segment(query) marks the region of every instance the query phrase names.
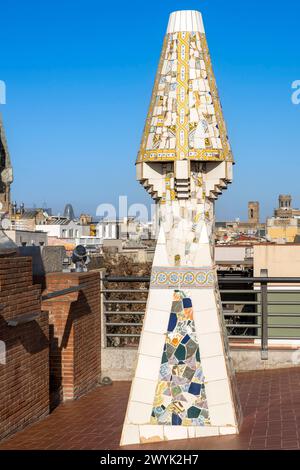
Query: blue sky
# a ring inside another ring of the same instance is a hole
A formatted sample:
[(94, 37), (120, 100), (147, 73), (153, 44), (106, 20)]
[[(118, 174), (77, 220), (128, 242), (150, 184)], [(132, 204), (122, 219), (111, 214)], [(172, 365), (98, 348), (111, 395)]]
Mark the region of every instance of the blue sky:
[(150, 202), (149, 197), (135, 180), (135, 162), (169, 14), (178, 9), (196, 9), (202, 12), (215, 73), (236, 163), (234, 170), (234, 182), (216, 204), (218, 219), (247, 218), (247, 200), (260, 200), (262, 217), (272, 213), (279, 193), (292, 193), (295, 206), (300, 206), (299, 163), (300, 149), (299, 140), (300, 106), (291, 104), (292, 82), (300, 78), (299, 16), (300, 4), (298, 0), (275, 1), (267, 0), (217, 0), (189, 1), (163, 0), (106, 2), (97, 0), (26, 0), (0, 0), (1, 18), (0, 41), (0, 79), (7, 83), (7, 104), (1, 107), (15, 175), (13, 198), (30, 206), (41, 206), (44, 201), (56, 211), (62, 211), (66, 202), (73, 203), (76, 214), (86, 210), (94, 214), (98, 204), (105, 202), (116, 203), (119, 194), (127, 194), (130, 202)]

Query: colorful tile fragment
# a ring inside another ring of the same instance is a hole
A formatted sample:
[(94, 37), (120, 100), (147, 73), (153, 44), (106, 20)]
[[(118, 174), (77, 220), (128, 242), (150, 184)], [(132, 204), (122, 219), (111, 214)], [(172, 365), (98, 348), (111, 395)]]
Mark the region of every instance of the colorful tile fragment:
[(151, 419), (151, 424), (194, 426), (204, 426), (210, 424), (207, 401), (206, 398), (204, 380), (200, 357), (199, 346), (197, 341), (193, 316), (192, 302), (190, 298), (186, 296), (184, 292), (176, 290), (174, 294), (164, 349), (161, 364), (158, 384), (156, 390)]

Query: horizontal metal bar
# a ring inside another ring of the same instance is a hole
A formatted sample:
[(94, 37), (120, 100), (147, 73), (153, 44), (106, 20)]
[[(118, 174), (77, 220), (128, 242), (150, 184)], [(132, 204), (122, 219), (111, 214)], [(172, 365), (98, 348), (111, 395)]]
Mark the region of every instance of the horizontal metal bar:
[(282, 317), (280, 318), (291, 317), (300, 318), (300, 313), (276, 313), (272, 314), (274, 313), (269, 313), (268, 316), (271, 317)]
[(112, 323), (106, 322), (105, 326), (113, 326), (117, 327), (116, 326), (120, 327), (127, 326), (140, 327), (144, 324), (140, 323)]
[[(261, 290), (252, 290), (254, 289), (248, 290), (244, 290), (240, 289), (242, 290), (220, 290), (220, 293), (223, 294), (240, 294), (247, 295), (245, 294), (257, 295), (255, 294), (259, 295), (261, 294)], [(267, 292), (269, 296), (269, 294), (285, 294), (287, 295), (291, 293), (292, 294), (300, 294), (300, 290), (274, 290), (269, 289)]]
[(104, 289), (99, 292), (104, 293), (148, 293), (149, 291), (149, 289), (119, 289), (121, 290), (115, 289)]
[[(282, 289), (282, 290), (269, 289), (268, 292), (268, 294), (290, 294), (296, 293), (300, 294), (300, 290), (287, 290)], [(262, 292), (258, 290), (259, 291), (254, 290), (253, 292), (258, 293)]]
[(116, 311), (104, 311), (105, 315), (143, 315), (146, 313), (144, 312), (132, 312)]
[[(271, 329), (300, 329), (300, 325), (271, 325), (269, 324), (268, 328)], [(260, 325), (257, 326), (260, 327)]]
[(222, 301), (222, 305), (230, 304), (237, 305), (260, 305), (261, 303), (262, 302), (254, 301), (236, 301), (231, 299), (229, 300), (224, 300)]
[(150, 282), (150, 276), (138, 277), (131, 276), (125, 277), (118, 277), (108, 276), (103, 279), (104, 282)]
[[(260, 324), (244, 324), (240, 323), (242, 324), (225, 324), (226, 328), (260, 328), (263, 326)], [(279, 328), (286, 329), (300, 329), (300, 325), (270, 325), (269, 323), (268, 328), (269, 329), (281, 329)]]
[(143, 304), (147, 303), (147, 300), (104, 300), (103, 303), (108, 304), (139, 304)]
[(228, 338), (233, 339), (260, 339), (260, 336), (256, 335), (228, 335)]
[(223, 314), (225, 317), (229, 316), (246, 317), (261, 317), (261, 313), (255, 313), (251, 312), (245, 313), (246, 312), (241, 313), (237, 312), (228, 312), (225, 310), (223, 310)]
[(274, 277), (270, 278), (268, 277), (246, 278), (237, 278), (233, 277), (229, 278), (230, 277), (224, 278), (219, 276), (218, 278), (219, 284), (226, 284), (231, 283), (229, 284), (239, 283), (244, 284), (251, 283), (271, 283), (269, 284), (276, 283), (281, 283), (285, 284), (294, 283), (299, 283), (300, 285), (300, 277), (292, 277), (288, 278), (284, 277)]
[(300, 301), (268, 301), (268, 305), (284, 305), (288, 306), (291, 305), (300, 306)]
[(248, 290), (233, 290), (229, 289), (227, 290), (221, 289), (220, 292), (222, 294), (247, 294), (252, 295), (261, 293), (261, 290), (252, 290), (254, 289)]
[(269, 340), (300, 340), (300, 334), (298, 337), (292, 336), (279, 336), (281, 337), (273, 336), (269, 336)]
[(110, 337), (139, 337), (142, 335), (140, 334), (117, 334), (113, 333), (115, 334), (108, 334), (105, 336)]
[(42, 296), (41, 300), (44, 301), (57, 297), (65, 295), (72, 293), (78, 292), (84, 289), (87, 285), (78, 285), (80, 286), (75, 286), (68, 288), (52, 292), (49, 293)]
[[(261, 305), (261, 301), (245, 301), (239, 300), (230, 299), (226, 300), (222, 300), (222, 304), (225, 305)], [(288, 301), (268, 301), (268, 305), (284, 305), (288, 306), (291, 305), (300, 306), (300, 300), (298, 301), (290, 301), (286, 300)]]

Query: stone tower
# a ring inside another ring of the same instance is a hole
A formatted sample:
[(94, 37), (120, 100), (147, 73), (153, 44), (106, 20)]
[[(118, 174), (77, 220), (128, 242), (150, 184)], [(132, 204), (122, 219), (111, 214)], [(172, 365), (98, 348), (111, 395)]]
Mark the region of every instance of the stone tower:
[(292, 199), (291, 195), (280, 195), (279, 198), (279, 208), (282, 209), (291, 209), (292, 207)]
[(5, 213), (10, 212), (10, 186), (13, 181), (13, 175), (11, 163), (9, 154), (6, 142), (2, 120), (0, 114), (0, 212)]
[(131, 389), (120, 445), (226, 434), (234, 434), (238, 432), (242, 417), (224, 322), (214, 259), (214, 202), (231, 181), (233, 160), (212, 67), (201, 14), (196, 11), (180, 11), (171, 13), (137, 161), (137, 178), (156, 202), (160, 226), (152, 270), (150, 287), (139, 348), (137, 367)]
[(259, 202), (254, 202), (252, 201), (248, 203), (248, 222), (255, 225), (259, 224), (260, 218), (260, 209)]
[(275, 217), (284, 218), (288, 218), (292, 217), (294, 212), (295, 212), (292, 207), (292, 199), (291, 195), (285, 195), (281, 194), (280, 196), (279, 194), (279, 206), (274, 212)]

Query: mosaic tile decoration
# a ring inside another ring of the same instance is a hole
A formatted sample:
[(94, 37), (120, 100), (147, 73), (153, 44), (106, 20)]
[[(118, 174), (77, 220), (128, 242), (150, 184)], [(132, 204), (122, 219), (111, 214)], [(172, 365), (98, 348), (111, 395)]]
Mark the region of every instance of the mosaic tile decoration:
[(205, 34), (198, 32), (175, 32), (166, 35), (159, 65), (148, 115), (139, 152), (138, 161), (170, 161), (189, 158), (193, 160), (216, 161), (233, 161), (233, 159), (210, 57)]
[(210, 425), (208, 407), (205, 392), (204, 378), (201, 363), (199, 347), (196, 336), (191, 299), (182, 291), (175, 291), (172, 306), (160, 370), (151, 419), (151, 424), (193, 426), (201, 426)]
[(216, 284), (216, 276), (215, 269), (208, 267), (195, 268), (189, 267), (153, 267), (151, 274), (151, 287), (154, 288), (168, 288), (167, 289), (176, 287), (181, 288), (214, 288)]

